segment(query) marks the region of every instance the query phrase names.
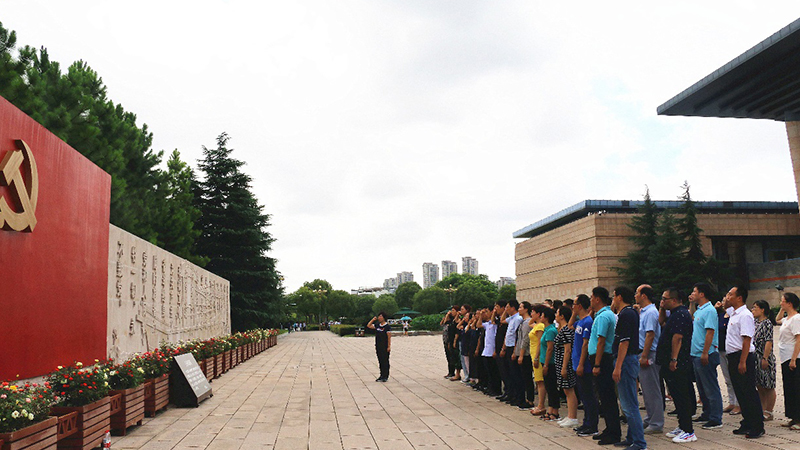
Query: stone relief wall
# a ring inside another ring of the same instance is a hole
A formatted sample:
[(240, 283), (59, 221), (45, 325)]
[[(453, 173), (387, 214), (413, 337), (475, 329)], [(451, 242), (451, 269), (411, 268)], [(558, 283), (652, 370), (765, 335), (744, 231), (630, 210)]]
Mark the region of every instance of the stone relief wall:
[(107, 354), (109, 358), (124, 360), (133, 354), (154, 349), (163, 341), (173, 342), (195, 338), (207, 338), (230, 333), (230, 294), (228, 281), (110, 224), (109, 243), (109, 261)]

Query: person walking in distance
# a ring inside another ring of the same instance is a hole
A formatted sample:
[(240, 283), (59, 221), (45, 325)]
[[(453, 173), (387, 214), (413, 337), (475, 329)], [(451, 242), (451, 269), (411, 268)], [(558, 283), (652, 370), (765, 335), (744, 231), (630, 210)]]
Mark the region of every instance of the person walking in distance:
[(375, 380), (378, 382), (387, 382), (389, 375), (389, 360), (391, 348), (391, 327), (387, 322), (386, 313), (381, 312), (376, 316), (371, 319), (367, 326), (375, 331), (375, 347), (380, 369), (380, 376)]

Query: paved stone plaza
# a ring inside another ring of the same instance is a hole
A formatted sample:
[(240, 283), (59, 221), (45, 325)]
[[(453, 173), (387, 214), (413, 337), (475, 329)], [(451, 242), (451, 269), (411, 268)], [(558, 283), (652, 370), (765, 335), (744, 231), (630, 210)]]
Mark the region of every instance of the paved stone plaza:
[[(329, 332), (304, 332), (281, 336), (277, 346), (238, 366), (212, 383), (215, 395), (197, 408), (172, 408), (130, 430), (128, 436), (113, 438), (113, 449), (321, 449), (378, 449), (382, 450), (425, 449), (591, 449), (600, 449), (590, 438), (581, 438), (551, 423), (544, 423), (528, 413), (502, 404), (459, 383), (442, 379), (446, 370), (440, 336), (394, 337), (390, 380), (386, 383), (375, 383), (378, 371), (372, 338), (341, 338)], [(696, 430), (699, 440), (685, 447), (706, 450), (735, 448), (746, 450), (769, 449), (800, 450), (800, 433), (780, 427), (781, 420), (767, 422), (767, 436), (753, 441), (732, 434), (740, 417), (725, 414), (725, 428), (718, 430)], [(663, 436), (647, 436), (649, 448), (658, 449), (682, 448)], [(776, 417), (782, 419), (782, 398), (779, 394)], [(666, 423), (670, 430), (678, 424), (671, 416)]]

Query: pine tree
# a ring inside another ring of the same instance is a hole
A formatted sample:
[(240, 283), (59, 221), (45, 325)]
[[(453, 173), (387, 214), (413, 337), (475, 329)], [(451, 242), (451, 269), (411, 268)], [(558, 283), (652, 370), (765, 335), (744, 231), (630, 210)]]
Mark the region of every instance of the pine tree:
[(628, 239), (636, 246), (634, 250), (630, 251), (625, 258), (619, 259), (623, 266), (614, 268), (623, 278), (625, 282), (635, 286), (652, 282), (654, 255), (654, 251), (657, 241), (658, 213), (657, 207), (650, 197), (649, 188), (645, 188), (644, 201), (637, 209), (637, 214), (631, 220), (628, 226), (635, 234)]
[(232, 326), (234, 331), (260, 326), (270, 326), (280, 320), (282, 312), (282, 290), (274, 259), (267, 256), (274, 240), (266, 230), (269, 225), (269, 216), (263, 213), (263, 209), (251, 191), (251, 178), (240, 170), (244, 163), (231, 157), (232, 150), (227, 147), (229, 136), (223, 132), (217, 139), (217, 147), (211, 149), (203, 147), (204, 158), (198, 163), (205, 178), (197, 184), (195, 200), (201, 215), (196, 224), (201, 233), (196, 242), (195, 253), (209, 258), (206, 269), (230, 281), (231, 312)]
[(181, 160), (178, 150), (174, 150), (167, 163), (167, 170), (164, 181), (161, 186), (166, 192), (158, 195), (166, 199), (161, 210), (161, 217), (157, 224), (158, 240), (158, 245), (171, 253), (188, 260), (202, 267), (208, 263), (208, 258), (193, 254), (195, 243), (201, 232), (195, 228), (195, 222), (200, 218), (200, 212), (195, 205), (193, 192), (194, 174), (191, 168)]
[(661, 213), (658, 221), (656, 242), (652, 252), (653, 257), (650, 263), (650, 284), (658, 291), (670, 286), (675, 286), (684, 289), (692, 285), (693, 281), (683, 270), (684, 242), (676, 230), (676, 220), (671, 211), (666, 210)]

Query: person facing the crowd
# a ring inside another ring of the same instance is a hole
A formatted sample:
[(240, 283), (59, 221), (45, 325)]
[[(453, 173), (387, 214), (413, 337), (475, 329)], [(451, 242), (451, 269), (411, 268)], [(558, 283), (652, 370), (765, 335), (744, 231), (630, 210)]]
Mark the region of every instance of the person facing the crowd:
[(657, 434), (663, 432), (664, 420), (664, 400), (661, 389), (660, 366), (655, 362), (656, 351), (661, 332), (661, 326), (658, 320), (659, 312), (654, 302), (656, 294), (650, 285), (643, 284), (638, 287), (635, 294), (636, 301), (639, 306), (639, 343), (641, 351), (639, 358), (639, 377), (646, 413), (643, 422), (644, 434)]
[(581, 294), (576, 297), (573, 310), (578, 319), (575, 323), (575, 335), (572, 350), (572, 363), (575, 370), (578, 383), (578, 394), (584, 407), (584, 416), (582, 424), (575, 430), (578, 436), (593, 436), (598, 434), (598, 420), (599, 416), (598, 405), (593, 386), (592, 361), (588, 354), (589, 343), (593, 321), (590, 298), (586, 294)]
[(592, 289), (591, 308), (596, 311), (591, 331), (588, 347), (589, 356), (592, 360), (592, 372), (595, 378), (595, 388), (600, 400), (600, 406), (606, 427), (601, 433), (592, 437), (601, 445), (615, 444), (621, 441), (621, 428), (614, 382), (612, 376), (614, 368), (612, 351), (616, 324), (616, 316), (610, 309), (611, 300), (607, 289), (598, 286)]
[(577, 399), (575, 391), (576, 383), (576, 379), (571, 360), (571, 350), (574, 340), (575, 332), (569, 327), (568, 323), (572, 315), (571, 307), (565, 306), (561, 306), (556, 312), (555, 318), (558, 325), (558, 333), (554, 339), (555, 353), (555, 369), (557, 376), (557, 383), (558, 389), (563, 390), (566, 396), (568, 409), (567, 417), (559, 421), (559, 426), (563, 428), (572, 428), (577, 427), (580, 423), (577, 418)]
[[(661, 312), (660, 317), (666, 317), (666, 321), (659, 340), (656, 357), (656, 363), (661, 366), (661, 374), (671, 394), (678, 416), (678, 427), (665, 435), (677, 443), (687, 443), (697, 441), (692, 422), (692, 417), (696, 409), (696, 400), (691, 380), (692, 368), (691, 364), (690, 347), (693, 331), (693, 321), (690, 313), (684, 304), (682, 295), (677, 288), (671, 287), (664, 291), (661, 301)], [(671, 312), (667, 317), (666, 311)]]
[(690, 298), (697, 306), (694, 316), (690, 355), (692, 360), (692, 365), (703, 410), (695, 422), (705, 422), (701, 427), (705, 429), (717, 429), (722, 427), (722, 414), (723, 410), (721, 392), (718, 381), (717, 368), (719, 364), (718, 341), (718, 318), (717, 313), (710, 300), (713, 296), (713, 291), (709, 283), (701, 282), (694, 285)]
[(531, 412), (532, 415), (542, 415), (546, 413), (545, 403), (546, 395), (546, 390), (544, 382), (544, 376), (543, 367), (540, 362), (541, 338), (544, 332), (545, 326), (542, 322), (542, 313), (548, 308), (540, 303), (533, 306), (529, 324), (532, 328), (529, 334), (530, 349), (533, 367), (534, 381), (538, 394), (538, 401), (537, 405)]
[(800, 354), (800, 313), (800, 298), (794, 293), (784, 292), (781, 298), (781, 313), (785, 315), (780, 326), (778, 346), (778, 353), (780, 357), (785, 407), (785, 415), (790, 421), (783, 425), (795, 431), (800, 431), (800, 369), (798, 365)]
[(642, 420), (639, 411), (637, 388), (637, 380), (639, 373), (639, 315), (633, 308), (634, 292), (625, 286), (615, 288), (611, 309), (617, 312), (617, 318), (612, 351), (615, 357), (615, 363), (612, 377), (617, 386), (620, 403), (628, 424), (627, 436), (623, 443), (627, 445), (626, 450), (645, 450), (647, 446), (644, 436)]
[(747, 289), (741, 286), (732, 287), (726, 297), (726, 301), (734, 310), (730, 317), (726, 341), (726, 348), (731, 379), (742, 414), (740, 426), (733, 434), (744, 435), (748, 438), (758, 438), (764, 435), (763, 413), (758, 395), (755, 386), (755, 349), (752, 340), (755, 333), (755, 323), (752, 313), (746, 308)]
[(751, 311), (756, 322), (756, 327), (754, 336), (756, 379), (756, 386), (763, 412), (764, 420), (769, 421), (773, 420), (773, 411), (776, 400), (776, 363), (773, 348), (773, 337), (774, 327), (770, 318), (771, 312), (769, 304), (763, 300), (759, 300), (754, 303)]
[(368, 328), (375, 330), (375, 346), (380, 370), (380, 374), (375, 382), (387, 382), (389, 375), (389, 358), (391, 350), (391, 327), (387, 322), (387, 314), (381, 311), (377, 316), (372, 318), (368, 324)]

